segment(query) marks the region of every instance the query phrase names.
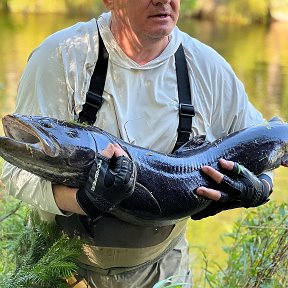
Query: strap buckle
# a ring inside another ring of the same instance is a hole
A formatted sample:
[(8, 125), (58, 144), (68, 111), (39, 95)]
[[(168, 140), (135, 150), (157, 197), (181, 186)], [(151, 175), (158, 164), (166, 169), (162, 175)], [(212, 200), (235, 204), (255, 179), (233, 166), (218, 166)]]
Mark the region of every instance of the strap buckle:
[(180, 103), (179, 106), (179, 110), (180, 116), (187, 117), (194, 117), (195, 115), (195, 110), (193, 105), (191, 104), (186, 104)]
[(189, 135), (190, 137), (191, 131), (192, 133), (191, 128), (188, 129), (187, 130), (184, 128), (179, 128), (178, 127), (177, 132), (182, 134), (186, 134), (187, 137)]
[(86, 94), (86, 103), (92, 106), (93, 107), (97, 108), (99, 110), (101, 107), (104, 101), (103, 97), (102, 96), (90, 91), (90, 89)]

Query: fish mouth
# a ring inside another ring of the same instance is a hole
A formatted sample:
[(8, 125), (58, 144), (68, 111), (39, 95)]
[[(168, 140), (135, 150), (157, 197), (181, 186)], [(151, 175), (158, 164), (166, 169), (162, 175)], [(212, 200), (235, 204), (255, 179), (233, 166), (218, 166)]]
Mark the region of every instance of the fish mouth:
[(58, 144), (53, 141), (52, 142), (50, 137), (47, 137), (47, 133), (45, 133), (37, 123), (35, 124), (29, 116), (21, 116), (21, 118), (14, 114), (12, 115), (7, 115), (2, 118), (3, 128), (6, 137), (13, 141), (17, 143), (18, 146), (22, 144), (27, 148), (40, 151), (51, 157), (57, 157), (59, 149), (57, 149)]

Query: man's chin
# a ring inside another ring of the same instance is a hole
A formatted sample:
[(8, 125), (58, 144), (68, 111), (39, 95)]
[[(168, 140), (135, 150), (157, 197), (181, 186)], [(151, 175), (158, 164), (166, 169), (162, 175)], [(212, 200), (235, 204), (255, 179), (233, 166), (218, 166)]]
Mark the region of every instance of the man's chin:
[(157, 39), (162, 39), (170, 35), (171, 35), (172, 32), (174, 28), (175, 27), (171, 28), (164, 28), (166, 27), (159, 29), (156, 30), (156, 29), (153, 31), (149, 31), (151, 32), (146, 34), (152, 38)]

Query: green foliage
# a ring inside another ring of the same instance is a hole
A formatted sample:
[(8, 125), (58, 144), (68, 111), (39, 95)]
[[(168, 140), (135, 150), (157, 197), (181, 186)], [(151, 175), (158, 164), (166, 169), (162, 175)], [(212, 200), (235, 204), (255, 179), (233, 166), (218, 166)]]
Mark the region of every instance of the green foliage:
[(279, 206), (273, 204), (266, 205), (256, 210), (254, 209), (246, 213), (245, 217), (237, 221), (234, 226), (233, 232), (226, 236), (233, 240), (233, 245), (224, 247), (225, 252), (228, 254), (227, 269), (219, 269), (218, 273), (214, 274), (207, 271), (206, 276), (206, 280), (210, 287), (215, 287), (238, 288), (236, 287), (255, 288), (259, 287), (264, 288), (275, 288), (288, 287), (288, 227), (288, 204), (283, 204)]
[(27, 207), (17, 200), (11, 197), (2, 197), (0, 192), (0, 212), (1, 210), (0, 219), (0, 282), (2, 277), (10, 271), (15, 268), (15, 262), (13, 258), (14, 251), (15, 247), (14, 242), (19, 236), (24, 228), (24, 221), (23, 219), (27, 213)]
[(10, 256), (5, 260), (13, 263), (13, 270), (10, 263), (4, 265), (6, 268), (0, 277), (0, 287), (7, 288), (17, 287), (22, 288), (38, 288), (42, 287), (49, 288), (55, 287), (59, 288), (63, 287), (67, 287), (66, 278), (71, 276), (76, 272), (77, 268), (76, 262), (81, 253), (82, 242), (77, 238), (70, 239), (58, 230), (55, 223), (44, 222), (40, 220), (38, 214), (31, 212), (26, 223), (22, 226), (16, 239), (10, 239), (10, 245), (5, 248), (9, 250)]
[[(36, 214), (30, 214), (27, 206), (12, 198), (7, 196), (0, 200), (0, 209), (1, 213), (0, 222), (0, 288), (33, 288), (68, 287), (65, 279), (73, 275), (77, 268), (77, 260), (81, 252), (82, 242), (78, 239), (71, 239), (59, 232), (54, 223), (42, 222)], [(254, 209), (250, 209), (245, 212), (243, 217), (234, 223), (233, 231), (223, 238), (230, 239), (230, 244), (223, 247), (228, 256), (226, 268), (218, 266), (218, 272), (212, 273), (209, 269), (210, 264), (204, 254), (205, 272), (204, 287), (199, 283), (194, 287), (229, 288), (277, 288), (288, 287), (288, 204), (277, 205), (273, 203)], [(180, 288), (188, 284), (182, 283), (170, 283), (177, 276), (173, 276), (156, 284), (155, 288)]]
[(224, 16), (223, 14), (221, 18), (225, 18), (230, 21), (244, 23), (252, 23), (259, 22), (263, 23), (267, 21), (268, 19), (269, 1), (267, 0), (227, 0), (227, 10)]
[(196, 0), (182, 0), (181, 3), (181, 13), (185, 15), (186, 14), (191, 15), (191, 14), (194, 10), (198, 1)]
[(4, 11), (28, 13), (66, 13), (70, 15), (83, 15), (87, 14), (91, 15), (96, 13), (98, 11), (103, 11), (104, 9), (103, 1), (95, 0), (65, 0), (61, 1), (57, 0), (42, 1), (22, 0), (0, 0), (0, 10), (3, 9)]
[(9, 10), (8, 5), (8, 0), (0, 0), (0, 10), (7, 11)]
[[(220, 19), (225, 21), (245, 23), (264, 22), (268, 21), (268, 12), (271, 5), (275, 2), (277, 6), (278, 2), (282, 3), (281, 0), (218, 0), (220, 1), (212, 0), (209, 1), (205, 0), (181, 0), (181, 11), (182, 15), (193, 15), (202, 14), (201, 12), (209, 10), (213, 14), (211, 18)], [(61, 13), (71, 15), (97, 15), (100, 11), (104, 11), (105, 9), (103, 1), (95, 0), (65, 0), (61, 1), (57, 0), (43, 1), (21, 0), (0, 0), (0, 10), (9, 11), (19, 13)], [(287, 7), (287, 3), (282, 6)]]

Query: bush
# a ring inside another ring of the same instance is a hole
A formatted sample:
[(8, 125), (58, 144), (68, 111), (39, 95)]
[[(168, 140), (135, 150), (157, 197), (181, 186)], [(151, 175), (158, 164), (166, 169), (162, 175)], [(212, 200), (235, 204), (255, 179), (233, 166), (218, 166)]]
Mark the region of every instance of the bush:
[[(55, 223), (50, 223), (41, 221), (37, 213), (29, 212), (29, 217), (27, 217), (29, 209), (26, 205), (19, 206), (20, 201), (11, 211), (14, 212), (17, 208), (17, 212), (5, 214), (11, 216), (7, 218), (3, 217), (0, 226), (0, 246), (1, 250), (0, 267), (4, 267), (0, 272), (0, 287), (7, 288), (41, 288), (56, 288), (67, 287), (66, 279), (72, 276), (77, 269), (76, 262), (81, 253), (82, 242), (78, 239), (70, 239), (58, 230)], [(9, 202), (15, 204), (15, 200), (10, 197), (6, 197), (0, 206)]]
[(275, 202), (252, 210), (247, 210), (243, 218), (238, 220), (234, 225), (233, 233), (225, 236), (232, 239), (232, 245), (223, 248), (228, 255), (227, 267), (224, 269), (219, 268), (219, 272), (213, 275), (206, 270), (206, 279), (210, 287), (240, 288), (255, 288), (259, 287), (264, 288), (277, 288), (288, 287), (288, 227), (288, 204), (276, 205)]

